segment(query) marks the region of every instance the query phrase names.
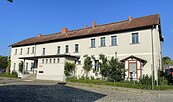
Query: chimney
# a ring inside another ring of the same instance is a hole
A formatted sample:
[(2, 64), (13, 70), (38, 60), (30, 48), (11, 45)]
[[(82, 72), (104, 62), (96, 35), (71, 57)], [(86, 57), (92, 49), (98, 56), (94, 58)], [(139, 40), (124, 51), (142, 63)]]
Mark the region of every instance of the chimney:
[(92, 28), (95, 28), (96, 24), (96, 22), (94, 20), (92, 23)]
[(133, 19), (132, 16), (129, 16), (129, 21), (131, 21)]
[(43, 35), (42, 34), (38, 34), (37, 38), (38, 37), (42, 37)]
[(87, 25), (85, 25), (84, 28), (87, 28)]
[(62, 28), (62, 33), (66, 33), (68, 30), (68, 28)]

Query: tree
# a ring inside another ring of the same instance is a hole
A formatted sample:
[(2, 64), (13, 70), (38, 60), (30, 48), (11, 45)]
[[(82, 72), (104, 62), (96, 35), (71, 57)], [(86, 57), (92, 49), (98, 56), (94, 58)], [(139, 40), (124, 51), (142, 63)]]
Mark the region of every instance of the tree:
[(117, 58), (112, 57), (110, 61), (109, 60), (109, 65), (108, 66), (109, 70), (108, 81), (113, 81), (111, 82), (119, 81), (123, 81), (125, 77), (125, 68), (124, 64), (119, 62)]
[(86, 76), (87, 79), (88, 77), (88, 72), (91, 71), (92, 67), (92, 64), (91, 57), (90, 57), (87, 55), (82, 56), (86, 59), (84, 59), (84, 64), (83, 68), (85, 72)]
[(106, 56), (102, 54), (100, 54), (99, 57), (99, 59), (102, 61), (98, 64), (100, 64), (100, 73), (102, 76), (103, 77), (108, 77), (109, 74), (108, 61)]
[(117, 58), (112, 57), (111, 60), (108, 60), (106, 56), (102, 54), (100, 54), (99, 57), (100, 61), (101, 59), (100, 66), (100, 73), (103, 77), (107, 78), (108, 81), (113, 81), (111, 82), (120, 81), (124, 80), (125, 76), (125, 68), (123, 63), (119, 62)]
[(167, 57), (163, 57), (162, 60), (162, 65), (166, 65), (173, 64), (173, 62), (170, 57), (166, 56)]
[(8, 64), (7, 56), (0, 56), (0, 68), (6, 69), (7, 68)]
[(64, 68), (64, 73), (67, 78), (70, 77), (73, 73), (74, 75), (75, 68), (75, 64), (68, 62), (66, 62)]

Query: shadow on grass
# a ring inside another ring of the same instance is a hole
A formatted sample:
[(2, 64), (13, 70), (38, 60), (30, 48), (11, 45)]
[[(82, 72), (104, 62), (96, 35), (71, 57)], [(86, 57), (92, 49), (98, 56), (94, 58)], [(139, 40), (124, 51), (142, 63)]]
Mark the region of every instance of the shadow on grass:
[(106, 95), (93, 92), (80, 89), (70, 87), (62, 85), (9, 85), (5, 86), (0, 86), (0, 102), (92, 102), (97, 100), (101, 98), (106, 96)]

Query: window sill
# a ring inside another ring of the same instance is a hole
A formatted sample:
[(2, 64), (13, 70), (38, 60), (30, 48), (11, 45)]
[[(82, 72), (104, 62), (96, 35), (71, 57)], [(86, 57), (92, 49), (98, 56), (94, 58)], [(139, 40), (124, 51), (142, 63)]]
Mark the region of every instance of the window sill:
[(108, 47), (112, 47), (117, 46), (119, 45), (111, 45)]
[(130, 43), (130, 45), (134, 45), (139, 44), (141, 43)]
[(95, 47), (88, 47), (91, 48), (97, 48)]
[(99, 48), (103, 47), (107, 47), (105, 46), (99, 46)]

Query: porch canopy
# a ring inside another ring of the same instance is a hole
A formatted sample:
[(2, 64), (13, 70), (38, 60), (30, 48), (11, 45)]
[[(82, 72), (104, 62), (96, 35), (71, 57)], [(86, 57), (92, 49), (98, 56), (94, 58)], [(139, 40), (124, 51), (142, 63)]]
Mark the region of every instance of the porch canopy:
[(131, 58), (132, 59), (136, 59), (141, 62), (142, 62), (144, 66), (147, 62), (148, 61), (141, 58), (131, 55), (131, 56), (125, 58), (119, 61), (124, 62), (127, 60)]
[(58, 54), (56, 55), (47, 55), (35, 56), (23, 57), (19, 57), (19, 59), (30, 60), (38, 60), (40, 58), (46, 58), (59, 57), (65, 57), (77, 59), (81, 57), (80, 56), (76, 56), (64, 54)]

